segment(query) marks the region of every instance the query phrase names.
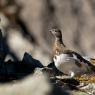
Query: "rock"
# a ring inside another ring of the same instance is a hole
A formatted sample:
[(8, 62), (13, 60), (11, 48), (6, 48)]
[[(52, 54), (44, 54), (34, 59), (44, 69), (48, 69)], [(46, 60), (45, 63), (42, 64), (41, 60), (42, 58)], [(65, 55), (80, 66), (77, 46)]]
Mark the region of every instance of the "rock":
[(0, 84), (0, 94), (3, 95), (47, 95), (47, 93), (49, 93), (51, 89), (51, 85), (50, 87), (49, 82), (44, 74), (39, 71), (36, 71), (34, 74), (29, 76), (25, 78), (20, 81), (16, 81), (13, 83), (2, 85), (4, 84)]
[(0, 61), (4, 61), (6, 54), (4, 45), (4, 41), (2, 31), (0, 28)]
[[(88, 95), (90, 94), (80, 91), (71, 91), (71, 94), (69, 95)], [(92, 94), (91, 93), (91, 95), (92, 95)]]
[(43, 68), (44, 67), (39, 60), (33, 58), (29, 53), (25, 52), (24, 55), (23, 59), (22, 60), (24, 63), (31, 64), (35, 67)]
[(56, 68), (53, 61), (52, 63), (51, 61), (51, 63), (47, 65), (47, 67), (52, 68)]
[[(8, 60), (7, 62), (1, 61), (0, 62), (0, 82), (5, 81), (3, 82), (11, 81), (15, 79), (16, 80), (21, 79), (27, 76), (28, 75), (33, 74), (34, 70), (37, 68), (43, 68), (44, 67), (39, 60), (37, 60), (31, 57), (33, 56), (29, 55), (31, 54), (25, 53), (23, 58), (22, 61), (14, 61)], [(2, 54), (1, 57), (2, 59)]]
[(88, 83), (88, 84), (80, 88), (82, 90), (86, 92), (90, 95), (95, 95), (95, 83)]

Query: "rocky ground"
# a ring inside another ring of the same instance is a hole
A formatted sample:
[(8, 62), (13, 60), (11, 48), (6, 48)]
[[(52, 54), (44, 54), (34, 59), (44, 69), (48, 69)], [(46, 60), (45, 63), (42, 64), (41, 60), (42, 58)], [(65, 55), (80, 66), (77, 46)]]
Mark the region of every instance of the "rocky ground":
[(57, 94), (64, 95), (95, 95), (95, 74), (91, 75), (83, 75), (80, 77), (75, 77), (71, 79), (65, 78), (65, 75), (58, 71), (54, 65), (54, 63), (51, 63), (47, 66), (43, 66), (40, 61), (37, 60), (33, 58), (30, 54), (26, 53), (25, 52), (23, 59), (23, 60), (17, 62), (13, 61), (10, 60), (5, 62), (1, 60), (0, 61), (0, 94), (5, 95), (39, 95), (59, 95)]

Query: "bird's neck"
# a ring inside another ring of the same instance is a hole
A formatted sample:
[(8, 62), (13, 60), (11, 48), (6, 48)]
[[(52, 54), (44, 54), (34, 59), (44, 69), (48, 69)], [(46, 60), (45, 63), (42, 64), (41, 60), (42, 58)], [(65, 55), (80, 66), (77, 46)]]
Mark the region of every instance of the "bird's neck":
[(56, 38), (55, 41), (53, 49), (54, 51), (53, 50), (54, 54), (60, 55), (59, 54), (64, 51), (66, 47), (62, 41), (62, 39)]
[(59, 45), (63, 45), (65, 48), (64, 42), (63, 44), (62, 38), (56, 38), (55, 40), (55, 44), (61, 46)]

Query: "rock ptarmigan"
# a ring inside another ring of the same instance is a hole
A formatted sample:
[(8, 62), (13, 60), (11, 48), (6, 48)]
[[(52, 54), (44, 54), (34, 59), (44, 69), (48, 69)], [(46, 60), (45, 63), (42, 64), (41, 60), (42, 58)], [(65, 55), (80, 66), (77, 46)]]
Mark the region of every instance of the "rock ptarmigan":
[(62, 40), (62, 34), (60, 29), (56, 28), (55, 29), (51, 29), (50, 31), (53, 35), (55, 37), (54, 48), (53, 47), (54, 54), (54, 58), (53, 56), (54, 63), (57, 69), (66, 75), (70, 78), (72, 78), (72, 77), (80, 75), (89, 73), (95, 71), (95, 67), (87, 60), (82, 57), (81, 55), (76, 52), (71, 50), (66, 47)]

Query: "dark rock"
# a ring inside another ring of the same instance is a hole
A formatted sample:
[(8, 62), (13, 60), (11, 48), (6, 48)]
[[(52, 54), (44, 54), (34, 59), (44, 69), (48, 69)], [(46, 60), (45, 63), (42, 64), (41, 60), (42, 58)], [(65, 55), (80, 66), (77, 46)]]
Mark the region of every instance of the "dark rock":
[(0, 31), (0, 61), (4, 61), (5, 58), (7, 53), (6, 54), (6, 50), (4, 44), (4, 40), (1, 28)]
[(65, 91), (65, 87), (59, 86), (56, 84), (54, 84), (53, 86), (52, 93), (51, 91), (50, 95), (70, 95), (68, 91), (66, 91), (68, 87), (67, 86)]
[(24, 56), (22, 60), (23, 63), (31, 64), (35, 67), (43, 68), (44, 67), (39, 60), (33, 58), (31, 55), (26, 52), (25, 52)]
[(32, 57), (32, 56), (27, 53), (25, 53), (22, 61), (12, 61), (10, 60), (6, 62), (0, 60), (0, 82), (4, 81), (5, 83), (5, 81), (21, 79), (26, 76), (33, 73), (36, 68), (43, 68), (44, 67), (41, 63), (41, 62), (33, 58)]
[(56, 75), (63, 75), (63, 73), (58, 70), (55, 65), (54, 62), (52, 62), (46, 66), (49, 68), (52, 68), (54, 71)]
[(51, 63), (47, 65), (48, 66), (46, 67), (53, 68), (55, 67), (54, 62), (51, 62)]

